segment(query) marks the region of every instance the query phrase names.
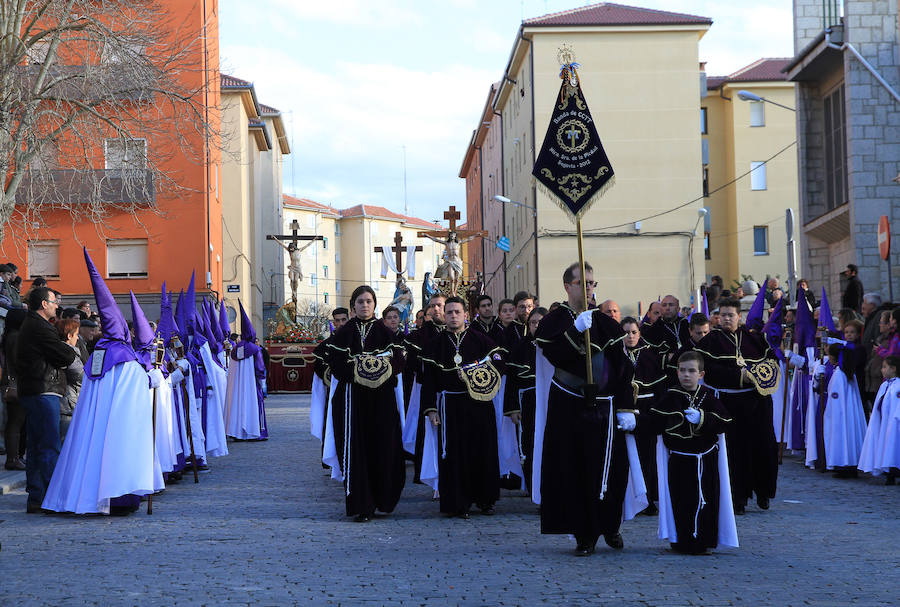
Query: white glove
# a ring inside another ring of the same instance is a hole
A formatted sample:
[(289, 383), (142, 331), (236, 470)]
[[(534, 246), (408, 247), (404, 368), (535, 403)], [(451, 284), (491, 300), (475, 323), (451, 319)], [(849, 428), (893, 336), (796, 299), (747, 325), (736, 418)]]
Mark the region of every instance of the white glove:
[(189, 372), (190, 366), (189, 362), (186, 359), (182, 358), (176, 361), (176, 365), (181, 369), (182, 373), (186, 375)]
[(825, 367), (821, 363), (817, 363), (813, 370), (813, 374), (815, 378), (819, 379), (824, 378), (825, 374)]
[(701, 418), (701, 414), (699, 410), (693, 408), (689, 408), (684, 411), (684, 416), (691, 424), (695, 424), (699, 423)]
[(806, 358), (798, 354), (789, 351), (789, 361), (794, 367), (801, 368), (805, 366), (806, 362)]
[(169, 374), (169, 378), (170, 382), (173, 386), (180, 384), (184, 380), (184, 376), (180, 369), (177, 368)]
[(616, 412), (617, 427), (621, 430), (626, 431), (631, 431), (635, 429), (636, 425), (636, 418), (634, 412)]
[(576, 318), (574, 323), (575, 327), (579, 332), (583, 332), (591, 328), (592, 324), (593, 310), (588, 310), (579, 314)]
[(156, 368), (152, 368), (148, 373), (151, 388), (157, 388), (161, 385), (164, 380), (164, 376), (160, 370)]
[(846, 341), (838, 338), (832, 337), (827, 337), (825, 342), (829, 345), (834, 344), (847, 345)]

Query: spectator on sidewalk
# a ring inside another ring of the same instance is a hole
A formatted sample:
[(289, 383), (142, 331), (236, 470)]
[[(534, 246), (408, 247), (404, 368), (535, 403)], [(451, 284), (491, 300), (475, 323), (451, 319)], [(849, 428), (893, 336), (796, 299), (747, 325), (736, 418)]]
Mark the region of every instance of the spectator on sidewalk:
[(842, 296), (841, 303), (842, 308), (849, 308), (861, 313), (863, 297), (863, 286), (858, 276), (858, 267), (854, 264), (848, 264), (847, 269), (842, 274), (848, 281)]
[(25, 464), (23, 458), (25, 453), (23, 437), (25, 422), (25, 413), (17, 394), (17, 382), (15, 370), (15, 354), (18, 334), (26, 314), (26, 310), (14, 309), (9, 312), (6, 318), (6, 324), (0, 349), (0, 366), (2, 366), (3, 374), (0, 380), (0, 390), (7, 414), (6, 424), (4, 432), (5, 436), (6, 455), (5, 468), (9, 470), (25, 470)]
[(84, 374), (84, 365), (79, 348), (79, 332), (80, 324), (78, 318), (69, 318), (57, 322), (57, 330), (61, 340), (72, 348), (77, 353), (76, 357), (65, 370), (65, 372), (60, 374), (63, 395), (60, 408), (60, 438), (64, 440), (71, 421), (81, 388)]
[(29, 292), (28, 301), (29, 312), (22, 325), (16, 349), (16, 365), (18, 396), (26, 414), (27, 440), (26, 463), (27, 513), (39, 512), (60, 452), (60, 402), (62, 395), (52, 391), (51, 386), (58, 383), (60, 369), (68, 367), (76, 357), (76, 350), (60, 340), (54, 325), (58, 303), (56, 295), (45, 287), (35, 287)]

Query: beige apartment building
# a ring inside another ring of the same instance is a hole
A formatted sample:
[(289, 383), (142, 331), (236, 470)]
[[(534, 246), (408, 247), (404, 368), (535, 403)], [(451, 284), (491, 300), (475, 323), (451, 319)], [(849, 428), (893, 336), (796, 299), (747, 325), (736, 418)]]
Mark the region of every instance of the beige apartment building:
[(266, 235), (280, 232), (282, 225), (282, 156), (291, 153), (280, 111), (259, 103), (253, 84), (232, 76), (221, 75), (222, 157), (221, 187), (223, 247), (221, 263), (223, 278), (223, 297), (229, 307), (237, 311), (239, 298), (256, 327), (263, 327), (265, 319), (273, 316), (278, 306), (272, 306), (283, 299), (283, 281), (275, 276), (280, 262), (276, 245), (265, 240)]
[(707, 211), (704, 233), (707, 276), (720, 275), (727, 286), (750, 276), (761, 283), (767, 276), (779, 277), (782, 286), (788, 277), (787, 240), (785, 220), (786, 210), (793, 209), (799, 231), (799, 206), (795, 116), (793, 110), (796, 86), (782, 71), (790, 59), (763, 58), (725, 77), (708, 77), (701, 101), (701, 131), (703, 138), (703, 189)]
[[(376, 247), (386, 248), (394, 260), (395, 254), (392, 250), (397, 231), (401, 234), (403, 250), (408, 246), (421, 246), (423, 250), (416, 253), (416, 276), (407, 282), (413, 292), (415, 309), (420, 309), (423, 279), (426, 272), (433, 273), (439, 262), (444, 246), (417, 235), (419, 231), (442, 230), (442, 226), (419, 218), (402, 215), (379, 206), (361, 204), (342, 210), (314, 201), (283, 195), (283, 233), (290, 234), (290, 224), (296, 219), (300, 226), (299, 235), (321, 235), (323, 239), (305, 250), (302, 257), (303, 280), (297, 290), (300, 307), (315, 303), (323, 309), (348, 306), (351, 293), (358, 285), (369, 284), (377, 293), (377, 316), (394, 298), (395, 274), (389, 267), (386, 278), (381, 278), (382, 254), (374, 252)], [(281, 269), (285, 299), (289, 298), (290, 286), (287, 276), (288, 256), (283, 251)], [(403, 270), (407, 268), (407, 256), (405, 251), (402, 255)]]
[(505, 205), (505, 231), (512, 244), (507, 259), (507, 294), (522, 289), (535, 291), (544, 305), (564, 298), (561, 276), (564, 268), (577, 259), (575, 226), (557, 205), (534, 187), (530, 174), (560, 88), (558, 50), (564, 43), (574, 50), (584, 93), (616, 175), (617, 184), (583, 217), (586, 258), (594, 265), (598, 299), (614, 298), (626, 314), (637, 313), (638, 302), (646, 303), (665, 293), (677, 294), (685, 304), (705, 278), (703, 253), (701, 143), (698, 91), (702, 83), (697, 43), (712, 24), (709, 18), (602, 3), (524, 21), (519, 29), (493, 107), (502, 115), (503, 195), (521, 205)]

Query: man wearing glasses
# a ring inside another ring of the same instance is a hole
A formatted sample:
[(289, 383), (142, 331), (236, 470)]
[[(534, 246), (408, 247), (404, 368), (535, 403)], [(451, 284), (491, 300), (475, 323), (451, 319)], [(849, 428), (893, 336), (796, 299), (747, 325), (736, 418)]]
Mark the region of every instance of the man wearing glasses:
[(56, 293), (45, 287), (37, 287), (30, 292), (27, 302), (29, 311), (22, 325), (17, 343), (15, 366), (19, 399), (26, 413), (27, 442), (26, 451), (27, 513), (39, 512), (60, 452), (60, 401), (62, 395), (53, 390), (58, 390), (60, 369), (67, 367), (72, 363), (77, 352), (61, 340), (53, 324), (59, 304)]
[[(626, 358), (622, 342), (624, 333), (619, 324), (598, 309), (586, 309), (580, 264), (573, 264), (563, 273), (563, 284), (568, 300), (543, 318), (535, 334), (539, 349), (536, 358), (536, 433), (532, 491), (534, 502), (541, 504), (541, 532), (547, 534), (573, 534), (576, 540), (576, 556), (587, 556), (593, 553), (598, 539), (602, 536), (609, 547), (619, 550), (625, 545), (619, 532), (628, 478), (628, 463), (624, 432), (635, 429), (635, 404), (632, 386), (633, 368)], [(585, 330), (590, 332), (593, 384), (586, 383)], [(588, 302), (596, 285), (591, 266), (584, 264)]]

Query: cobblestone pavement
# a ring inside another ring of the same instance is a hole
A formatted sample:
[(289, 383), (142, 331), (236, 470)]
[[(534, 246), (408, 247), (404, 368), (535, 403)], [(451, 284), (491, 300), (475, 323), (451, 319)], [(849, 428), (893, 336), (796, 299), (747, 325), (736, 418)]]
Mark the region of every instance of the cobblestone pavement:
[(186, 479), (156, 498), (152, 517), (143, 511), (125, 518), (25, 515), (23, 492), (0, 496), (0, 603), (7, 605), (52, 604), (218, 605), (222, 604), (439, 605), (611, 604), (616, 605), (887, 605), (897, 600), (897, 558), (900, 551), (900, 487), (886, 487), (874, 479), (842, 480), (804, 469), (797, 458), (787, 458), (781, 472), (779, 494), (767, 513), (752, 506), (737, 520), (742, 548), (700, 557), (677, 556), (656, 538), (656, 518), (641, 517), (622, 526), (626, 547), (621, 553), (602, 547), (590, 558), (572, 557), (573, 541), (564, 536), (540, 536), (537, 509), (519, 492), (504, 492), (494, 517), (475, 515), (469, 521), (442, 518), (426, 487), (408, 484), (396, 513), (363, 525), (344, 518), (342, 486), (328, 478), (318, 462), (319, 445), (308, 433), (308, 396), (274, 396), (267, 401), (271, 439), (263, 443), (231, 443), (229, 456), (212, 461), (212, 470), (196, 485)]

